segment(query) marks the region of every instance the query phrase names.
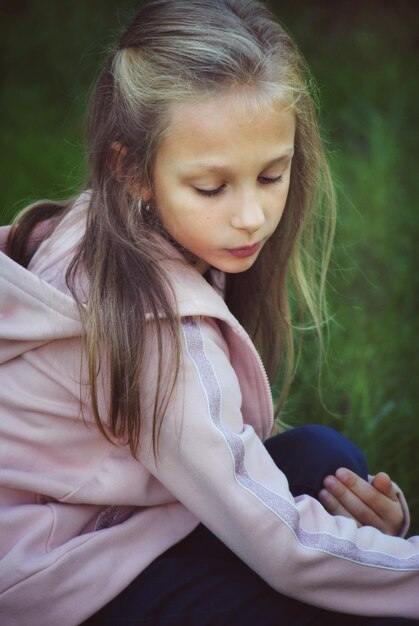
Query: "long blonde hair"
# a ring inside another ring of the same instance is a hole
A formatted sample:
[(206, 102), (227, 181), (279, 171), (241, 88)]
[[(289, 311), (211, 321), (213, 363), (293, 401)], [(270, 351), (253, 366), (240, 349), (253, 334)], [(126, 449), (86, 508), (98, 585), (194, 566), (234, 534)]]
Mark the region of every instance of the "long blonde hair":
[[(154, 159), (159, 146), (170, 127), (170, 110), (176, 103), (216, 96), (234, 88), (248, 87), (264, 100), (280, 99), (292, 107), (296, 117), (295, 153), (288, 198), (282, 220), (250, 271), (226, 276), (226, 304), (253, 338), (272, 382), (281, 374), (282, 391), (278, 411), (286, 396), (294, 369), (294, 330), (314, 327), (322, 345), (322, 327), (326, 318), (325, 284), (335, 220), (333, 187), (318, 128), (312, 79), (294, 42), (265, 6), (253, 0), (154, 0), (141, 7), (109, 56), (93, 90), (88, 111), (88, 149), (90, 176), (87, 187), (92, 190), (85, 234), (67, 272), (67, 281), (74, 294), (78, 270), (83, 268), (90, 280), (90, 295), (83, 312), (93, 413), (103, 435), (124, 441), (135, 455), (141, 432), (142, 406), (138, 383), (145, 368), (146, 316), (151, 313), (155, 318), (159, 356), (159, 389), (154, 403), (153, 430), (155, 448), (164, 413), (177, 376), (180, 350), (179, 321), (172, 291), (165, 274), (155, 234), (161, 228), (157, 214), (138, 210), (138, 200), (132, 190), (152, 185)], [(69, 205), (43, 204), (31, 208), (16, 222), (9, 240), (9, 254), (24, 266), (29, 262), (28, 239), (35, 225), (47, 217), (60, 216)], [(99, 415), (97, 379), (103, 353), (106, 357), (109, 380), (109, 410), (106, 420)], [(170, 384), (161, 381), (163, 333), (167, 333), (172, 345), (173, 373)], [(115, 168), (115, 147), (123, 147), (122, 165)], [(253, 293), (250, 307), (247, 294)], [(310, 323), (304, 322), (308, 311)]]

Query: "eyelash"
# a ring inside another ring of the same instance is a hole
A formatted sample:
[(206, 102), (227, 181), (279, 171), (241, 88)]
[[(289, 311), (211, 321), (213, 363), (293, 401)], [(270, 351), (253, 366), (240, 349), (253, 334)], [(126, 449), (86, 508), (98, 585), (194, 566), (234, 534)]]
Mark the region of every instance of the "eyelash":
[[(224, 187), (222, 184), (221, 186), (215, 189), (210, 190), (206, 190), (197, 188), (195, 188), (197, 192), (201, 195), (208, 197), (215, 196), (219, 194)], [(264, 185), (272, 184), (282, 181), (282, 173), (280, 176), (272, 178), (268, 177), (259, 177), (259, 182)]]

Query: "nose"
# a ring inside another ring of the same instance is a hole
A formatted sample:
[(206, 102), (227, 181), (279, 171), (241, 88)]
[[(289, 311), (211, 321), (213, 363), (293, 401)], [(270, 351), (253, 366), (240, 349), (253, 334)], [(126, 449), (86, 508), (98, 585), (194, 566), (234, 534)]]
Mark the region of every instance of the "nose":
[(260, 199), (257, 198), (256, 194), (247, 194), (236, 200), (237, 203), (232, 212), (231, 221), (232, 226), (236, 229), (248, 231), (250, 233), (258, 231), (265, 222), (265, 214)]

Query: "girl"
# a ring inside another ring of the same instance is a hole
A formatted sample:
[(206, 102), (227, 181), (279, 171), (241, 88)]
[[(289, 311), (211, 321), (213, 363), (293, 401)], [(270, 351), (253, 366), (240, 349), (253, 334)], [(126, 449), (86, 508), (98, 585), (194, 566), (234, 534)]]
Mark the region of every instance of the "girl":
[[(271, 433), (273, 414), (268, 382), (281, 374), (284, 401), (293, 369), (293, 318), (307, 308), (320, 337), (325, 312), (324, 285), (333, 229), (333, 191), (318, 132), (307, 72), (295, 45), (264, 6), (251, 0), (154, 0), (139, 11), (109, 57), (92, 94), (88, 117), (90, 178), (82, 195), (64, 204), (42, 202), (28, 209), (10, 229), (2, 229), (0, 325), (1, 479), (1, 622), (6, 625), (141, 624), (175, 625), (244, 624), (396, 624), (419, 617), (419, 538), (404, 539), (409, 515), (400, 491), (382, 472), (369, 482), (362, 453), (336, 433), (317, 426), (295, 429), (262, 443)], [(317, 249), (322, 253), (320, 263), (312, 257)]]

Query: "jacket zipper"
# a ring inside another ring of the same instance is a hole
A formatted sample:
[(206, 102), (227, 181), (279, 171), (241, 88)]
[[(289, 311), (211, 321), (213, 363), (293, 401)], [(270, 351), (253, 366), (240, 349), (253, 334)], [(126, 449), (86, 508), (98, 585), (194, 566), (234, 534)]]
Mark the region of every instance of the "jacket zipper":
[(235, 330), (238, 335), (244, 342), (249, 349), (256, 365), (256, 369), (264, 391), (265, 401), (268, 410), (269, 422), (269, 433), (271, 430), (273, 425), (274, 417), (273, 405), (271, 389), (269, 379), (265, 367), (261, 358), (249, 336), (241, 327), (236, 327)]

